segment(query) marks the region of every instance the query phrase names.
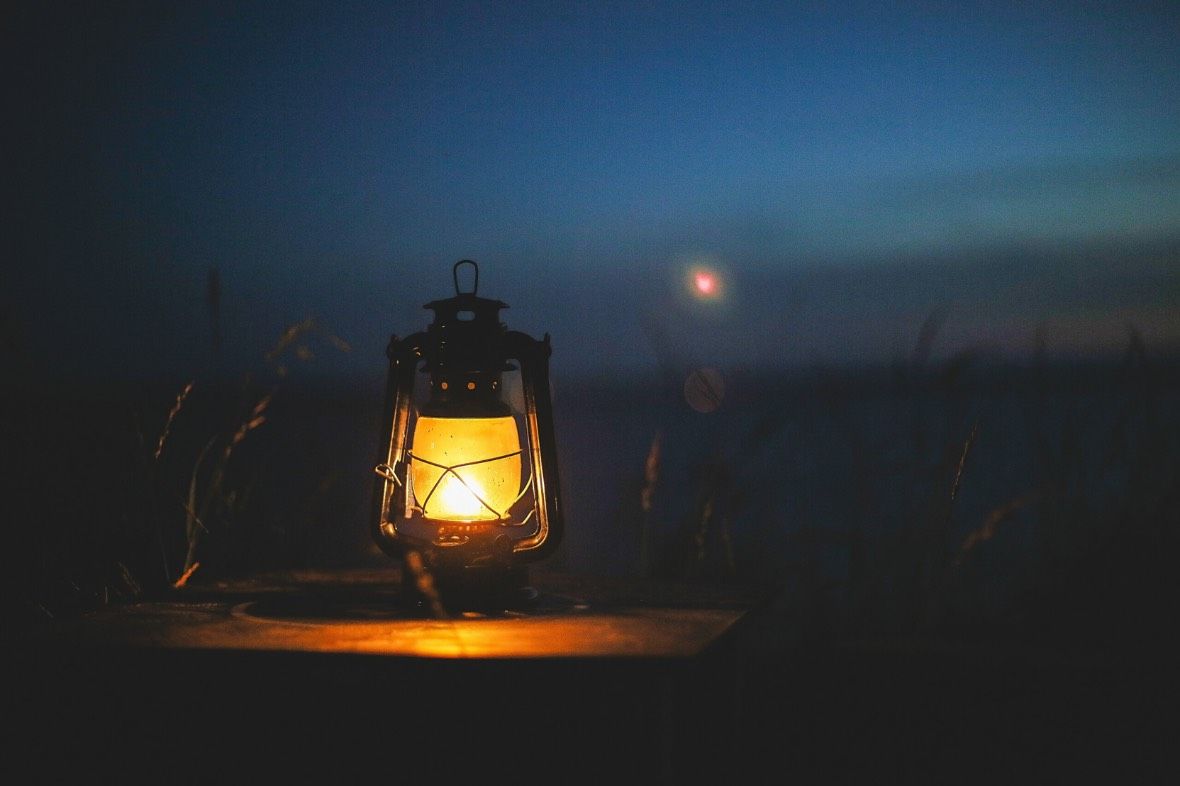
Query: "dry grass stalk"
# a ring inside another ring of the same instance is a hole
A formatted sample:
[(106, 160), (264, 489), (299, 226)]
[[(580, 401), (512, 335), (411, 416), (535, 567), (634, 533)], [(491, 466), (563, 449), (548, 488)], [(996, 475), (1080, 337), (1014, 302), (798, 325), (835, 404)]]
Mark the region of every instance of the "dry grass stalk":
[(967, 555), (980, 545), (992, 539), (996, 534), (1000, 525), (1006, 522), (1019, 510), (1037, 500), (1040, 496), (1039, 492), (1033, 491), (1017, 497), (992, 511), (986, 518), (983, 524), (977, 529), (968, 534), (961, 545), (955, 561), (955, 566), (960, 566)]
[(639, 540), (639, 569), (642, 575), (648, 575), (650, 568), (652, 513), (654, 499), (660, 476), (662, 461), (662, 432), (657, 431), (653, 439), (644, 463), (644, 471), (643, 486), (640, 492), (640, 506), (641, 512)]
[(288, 369), (284, 364), (277, 362), (280, 356), (293, 346), (296, 359), (307, 362), (316, 356), (309, 346), (298, 342), (303, 337), (309, 335), (318, 335), (340, 352), (350, 352), (352, 348), (348, 342), (322, 327), (314, 317), (308, 317), (301, 321), (288, 326), (281, 335), (274, 347), (263, 356), (267, 362), (275, 364), (276, 373), (284, 377)]
[(662, 433), (657, 431), (652, 441), (644, 466), (644, 485), (641, 491), (641, 507), (644, 513), (650, 513), (660, 473), (662, 448)]
[(195, 562), (196, 551), (200, 536), (200, 532), (206, 529), (198, 513), (197, 498), (200, 473), (202, 465), (209, 451), (215, 443), (216, 437), (209, 440), (199, 454), (190, 477), (188, 492), (184, 507), (186, 512), (185, 529), (187, 548), (186, 557), (183, 570), (187, 571)]
[[(182, 505), (185, 511), (185, 535), (187, 547), (182, 576), (174, 586), (182, 586), (198, 565), (196, 557), (202, 536), (209, 533), (208, 525), (223, 515), (230, 513), (239, 505), (239, 498), (234, 492), (226, 493), (226, 474), (229, 461), (248, 435), (266, 423), (270, 406), (277, 389), (273, 388), (260, 398), (229, 437), (215, 436), (208, 441), (198, 455), (190, 474), (187, 497)], [(287, 368), (277, 360), (292, 347), (298, 360), (310, 360), (314, 355), (310, 349), (299, 342), (307, 334), (318, 335), (340, 351), (348, 352), (352, 348), (346, 341), (326, 330), (312, 317), (286, 327), (274, 346), (264, 356), (280, 377), (285, 375)], [(192, 388), (191, 381), (178, 398), (156, 450), (156, 458), (160, 457), (169, 428)], [(219, 298), (219, 280), (214, 269), (210, 275), (210, 304), (214, 312)], [(224, 446), (211, 469), (207, 464), (214, 446), (223, 440)]]
[(225, 448), (222, 459), (223, 463), (229, 460), (234, 448), (242, 442), (248, 433), (266, 423), (265, 413), (274, 395), (273, 390), (258, 401), (247, 417), (239, 427)]
[(725, 565), (727, 573), (731, 575), (736, 571), (736, 565), (731, 535), (730, 518), (728, 514), (722, 517), (720, 536), (725, 552)]
[(203, 448), (196, 461), (190, 478), (188, 494), (185, 506), (186, 516), (185, 532), (188, 546), (183, 572), (189, 573), (197, 563), (196, 557), (201, 535), (209, 531), (205, 523), (215, 505), (230, 507), (233, 500), (223, 494), (226, 468), (235, 448), (244, 441), (247, 435), (266, 422), (265, 413), (275, 395), (273, 390), (257, 402), (226, 444), (217, 463), (212, 470), (199, 506), (197, 500), (202, 468), (207, 455), (218, 439), (213, 437)]
[(141, 594), (142, 590), (141, 586), (131, 573), (127, 566), (123, 562), (119, 561), (116, 565), (119, 571), (119, 576), (124, 588), (130, 593), (132, 597), (137, 597)]
[(958, 461), (950, 495), (950, 501), (954, 502), (957, 498), (966, 462), (969, 454), (978, 434), (979, 422), (976, 420), (964, 444), (960, 457)]
[(704, 503), (700, 515), (698, 527), (694, 537), (694, 539), (697, 549), (696, 553), (697, 561), (703, 563), (706, 558), (706, 546), (708, 530), (708, 524), (713, 512), (714, 501), (714, 497), (711, 493)]
[(207, 276), (206, 300), (210, 316), (212, 349), (215, 357), (219, 357), (222, 346), (221, 323), (221, 284), (219, 272), (216, 267), (211, 267)]
[(265, 356), (266, 361), (273, 361), (295, 342), (298, 338), (307, 333), (315, 331), (317, 326), (314, 318), (308, 317), (301, 321), (288, 326), (281, 335), (276, 344)]
[(184, 404), (193, 387), (193, 381), (189, 381), (184, 387), (178, 395), (174, 404), (167, 417), (156, 446), (154, 454), (154, 459), (159, 461), (170, 433), (172, 425)]
[(425, 565), (420, 553), (415, 550), (408, 550), (405, 555), (404, 562), (406, 569), (410, 571), (416, 590), (427, 602), (434, 617), (438, 619), (446, 619), (448, 616), (434, 582), (433, 577)]
[(173, 588), (178, 589), (184, 587), (189, 579), (200, 566), (200, 562), (194, 562), (185, 569), (181, 576), (172, 584)]

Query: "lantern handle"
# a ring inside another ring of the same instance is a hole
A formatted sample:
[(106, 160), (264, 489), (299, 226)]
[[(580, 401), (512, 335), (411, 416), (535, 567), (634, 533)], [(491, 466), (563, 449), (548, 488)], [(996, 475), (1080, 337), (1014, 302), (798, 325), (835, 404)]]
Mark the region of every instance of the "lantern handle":
[[(457, 261), (453, 267), (453, 279), (456, 295), (468, 294), (475, 295), (478, 288), (479, 273), (477, 264), (474, 260), (465, 259)], [(459, 267), (463, 265), (470, 265), (474, 271), (474, 281), (471, 291), (466, 293), (460, 289), (458, 271)]]

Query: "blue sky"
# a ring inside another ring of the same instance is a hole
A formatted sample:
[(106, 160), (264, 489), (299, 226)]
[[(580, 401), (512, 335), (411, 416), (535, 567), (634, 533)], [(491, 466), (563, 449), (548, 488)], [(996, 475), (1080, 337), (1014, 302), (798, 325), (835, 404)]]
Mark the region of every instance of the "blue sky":
[[(982, 333), (1010, 349), (1021, 288), (1043, 292), (1018, 323), (1057, 318), (1095, 336), (1139, 313), (1159, 340), (1180, 339), (1180, 327), (1166, 315), (1180, 301), (1175, 240), (1180, 234), (1180, 12), (1172, 5), (969, 4), (884, 10), (878, 4), (610, 3), (196, 3), (173, 9), (138, 3), (83, 12), (39, 4), (14, 18), (16, 99), (30, 110), (16, 132), (18, 185), (27, 199), (15, 216), (15, 252), (28, 263), (11, 276), (11, 306), (24, 333), (74, 345), (82, 339), (144, 371), (201, 355), (208, 329), (202, 301), (207, 270), (216, 265), (223, 279), (227, 342), (248, 356), (290, 322), (314, 313), (360, 348), (348, 362), (362, 366), (370, 345), (420, 326), (419, 304), (447, 292), (451, 262), (473, 256), (485, 266), (484, 291), (514, 304), (508, 318), (576, 346), (629, 347), (637, 324), (649, 316), (751, 345), (782, 318), (783, 297), (808, 304), (829, 340), (776, 355), (768, 348), (751, 349), (749, 361), (882, 360), (877, 319), (896, 323), (900, 343), (933, 306), (975, 316), (958, 326), (964, 342)], [(731, 280), (727, 304), (700, 307), (677, 297), (684, 268), (703, 261)], [(1077, 280), (1120, 280), (1132, 302), (1104, 303), (1078, 291)], [(856, 280), (859, 270), (876, 282), (870, 301), (845, 296), (838, 282), (799, 292), (806, 282)], [(1004, 271), (1013, 257), (1024, 260), (1017, 284)], [(626, 364), (651, 365), (651, 354), (632, 350)], [(586, 371), (601, 361), (579, 349)]]

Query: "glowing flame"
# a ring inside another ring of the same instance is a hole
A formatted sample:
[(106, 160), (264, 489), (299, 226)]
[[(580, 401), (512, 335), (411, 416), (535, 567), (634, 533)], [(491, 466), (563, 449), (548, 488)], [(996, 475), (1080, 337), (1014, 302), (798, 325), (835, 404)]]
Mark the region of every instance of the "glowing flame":
[(485, 496), (482, 489), (474, 482), (467, 480), (466, 485), (453, 475), (448, 473), (440, 482), (431, 500), (431, 508), (439, 511), (443, 517), (461, 519), (486, 517), (490, 513), (478, 499)]
[(491, 418), (442, 418), (423, 416), (418, 418), (413, 438), (412, 488), (417, 505), (423, 506), (425, 517), (436, 520), (465, 521), (495, 520), (513, 504), (520, 489), (521, 475), (520, 440), (515, 420), (510, 416)]

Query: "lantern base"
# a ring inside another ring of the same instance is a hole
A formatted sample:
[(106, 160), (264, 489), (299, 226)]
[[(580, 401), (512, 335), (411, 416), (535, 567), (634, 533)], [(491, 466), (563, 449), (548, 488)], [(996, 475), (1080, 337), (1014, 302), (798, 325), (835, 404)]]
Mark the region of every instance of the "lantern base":
[(416, 605), (432, 606), (436, 599), (448, 612), (471, 611), (489, 611), (529, 607), (535, 604), (538, 594), (528, 583), (528, 571), (525, 567), (436, 565), (423, 569), (429, 576), (428, 582), (403, 563), (403, 589), (406, 597)]

